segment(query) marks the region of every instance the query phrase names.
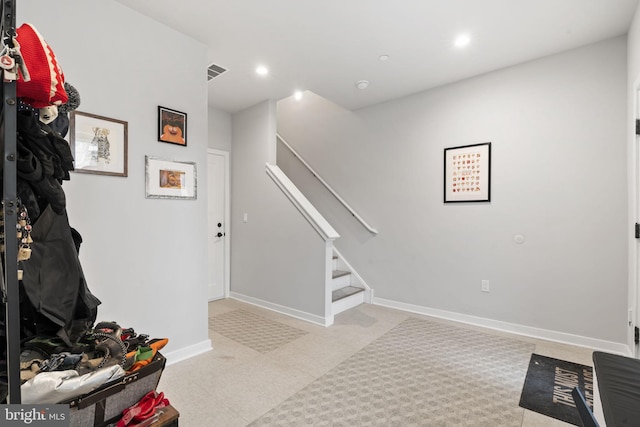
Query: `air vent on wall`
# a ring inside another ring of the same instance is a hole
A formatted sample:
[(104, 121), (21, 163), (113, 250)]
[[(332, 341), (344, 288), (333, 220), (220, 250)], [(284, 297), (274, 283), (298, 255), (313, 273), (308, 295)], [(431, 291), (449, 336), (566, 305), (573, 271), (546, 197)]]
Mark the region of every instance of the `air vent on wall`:
[(208, 66), (207, 71), (208, 81), (210, 81), (216, 77), (227, 71), (227, 70), (217, 65), (213, 64), (212, 64)]

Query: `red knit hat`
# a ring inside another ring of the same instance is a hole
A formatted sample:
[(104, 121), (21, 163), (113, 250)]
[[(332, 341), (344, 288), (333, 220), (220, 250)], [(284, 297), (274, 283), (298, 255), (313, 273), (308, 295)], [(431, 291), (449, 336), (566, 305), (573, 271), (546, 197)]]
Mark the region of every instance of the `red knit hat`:
[(17, 29), (17, 40), (20, 46), (20, 51), (30, 76), (30, 81), (26, 82), (19, 72), (16, 87), (16, 93), (24, 102), (37, 108), (41, 108), (51, 105), (58, 105), (66, 103), (68, 99), (64, 86), (64, 76), (53, 51), (37, 30), (31, 24), (25, 23)]

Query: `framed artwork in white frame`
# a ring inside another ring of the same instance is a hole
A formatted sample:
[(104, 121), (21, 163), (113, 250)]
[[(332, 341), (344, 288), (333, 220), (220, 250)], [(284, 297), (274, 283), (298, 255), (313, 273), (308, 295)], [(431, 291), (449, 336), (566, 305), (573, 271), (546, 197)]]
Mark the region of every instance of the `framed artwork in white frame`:
[(191, 162), (167, 160), (149, 156), (145, 156), (146, 194), (146, 198), (157, 199), (191, 199), (195, 200), (197, 197), (197, 181), (196, 162)]

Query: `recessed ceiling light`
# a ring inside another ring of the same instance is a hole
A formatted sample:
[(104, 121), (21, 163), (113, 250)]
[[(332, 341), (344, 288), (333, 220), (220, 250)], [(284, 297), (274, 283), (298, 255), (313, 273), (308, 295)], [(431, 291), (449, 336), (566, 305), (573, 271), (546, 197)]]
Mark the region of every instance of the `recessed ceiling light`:
[(379, 56), (379, 60), (382, 62), (388, 61), (390, 58), (390, 56), (385, 54)]
[(303, 96), (303, 92), (301, 91), (296, 91), (294, 94), (294, 99), (297, 101), (301, 100)]
[(357, 88), (362, 90), (366, 89), (369, 85), (369, 81), (365, 80), (360, 80), (355, 83), (355, 84)]
[(256, 68), (256, 73), (263, 76), (268, 74), (268, 69), (264, 66), (261, 65)]
[(466, 46), (470, 43), (471, 39), (469, 35), (467, 34), (462, 34), (458, 36), (457, 36), (454, 42), (454, 45), (459, 48), (465, 47)]

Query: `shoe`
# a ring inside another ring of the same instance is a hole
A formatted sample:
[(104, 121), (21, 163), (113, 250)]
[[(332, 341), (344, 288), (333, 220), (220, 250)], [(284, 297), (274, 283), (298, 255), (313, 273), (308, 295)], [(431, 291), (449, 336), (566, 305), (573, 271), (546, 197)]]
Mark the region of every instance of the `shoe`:
[(120, 339), (122, 334), (122, 329), (116, 322), (110, 321), (101, 321), (94, 326), (94, 331), (109, 334), (114, 336)]
[(154, 390), (149, 392), (141, 398), (139, 402), (123, 411), (122, 417), (116, 424), (117, 427), (123, 427), (139, 423), (153, 416), (157, 409), (163, 408), (169, 405), (169, 401), (164, 396), (163, 392), (158, 393)]
[(153, 339), (149, 341), (147, 345), (151, 350), (151, 354), (145, 350), (144, 359), (136, 360), (132, 367), (126, 371), (128, 372), (132, 372), (137, 370), (151, 363), (157, 352), (161, 349), (170, 341), (166, 338), (160, 339)]

